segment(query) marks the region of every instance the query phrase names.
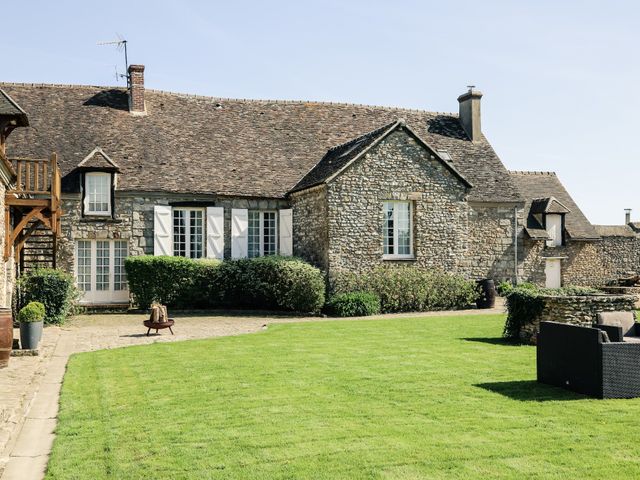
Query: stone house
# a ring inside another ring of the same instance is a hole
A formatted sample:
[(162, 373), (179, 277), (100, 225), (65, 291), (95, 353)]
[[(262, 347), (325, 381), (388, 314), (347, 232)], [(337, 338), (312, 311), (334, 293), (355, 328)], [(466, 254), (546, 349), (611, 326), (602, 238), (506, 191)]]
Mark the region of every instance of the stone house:
[[(87, 304), (128, 303), (124, 258), (133, 254), (178, 255), (195, 258), (240, 258), (274, 254), (302, 256), (331, 275), (343, 271), (363, 271), (386, 263), (445, 269), (473, 279), (484, 278), (546, 281), (540, 272), (549, 256), (548, 240), (540, 231), (556, 226), (569, 241), (562, 255), (573, 257), (572, 245), (580, 240), (589, 245), (603, 239), (570, 200), (555, 192), (541, 194), (523, 189), (519, 175), (506, 169), (481, 131), (480, 92), (472, 89), (458, 98), (459, 114), (359, 105), (296, 101), (238, 100), (185, 95), (144, 89), (144, 66), (132, 65), (129, 69), (129, 88), (27, 84), (0, 84), (30, 114), (31, 126), (15, 133), (9, 149), (11, 156), (40, 156), (57, 151), (62, 177), (62, 232), (54, 252), (57, 265), (75, 274)], [(564, 271), (560, 281), (599, 283), (604, 279)], [(584, 221), (595, 232), (592, 239), (578, 239), (573, 228)], [(540, 226), (529, 226), (529, 216), (542, 214)], [(557, 226), (551, 215), (560, 215), (561, 223)], [(556, 197), (543, 206), (539, 199)]]

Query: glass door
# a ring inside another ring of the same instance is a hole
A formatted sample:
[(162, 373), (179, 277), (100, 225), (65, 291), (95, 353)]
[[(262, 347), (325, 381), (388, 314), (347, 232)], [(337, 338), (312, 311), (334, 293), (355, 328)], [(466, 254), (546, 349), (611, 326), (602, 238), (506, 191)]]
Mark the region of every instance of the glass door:
[(78, 240), (76, 251), (76, 272), (77, 286), (83, 293), (81, 303), (89, 304), (129, 303), (129, 295), (124, 266), (124, 262), (128, 254), (128, 245), (126, 240)]

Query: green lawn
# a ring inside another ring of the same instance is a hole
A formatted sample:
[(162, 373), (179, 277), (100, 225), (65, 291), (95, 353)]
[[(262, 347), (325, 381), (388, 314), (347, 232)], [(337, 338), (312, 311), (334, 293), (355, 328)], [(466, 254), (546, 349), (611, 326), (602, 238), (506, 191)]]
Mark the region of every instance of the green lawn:
[(227, 479), (374, 478), (397, 479), (436, 478), (640, 478), (640, 400), (593, 400), (535, 383), (535, 348), (508, 345), (499, 341), (504, 316), (461, 316), (367, 321), (343, 321), (277, 325), (257, 334), (208, 340), (158, 344), (75, 355), (70, 360), (62, 391), (60, 419), (47, 479)]

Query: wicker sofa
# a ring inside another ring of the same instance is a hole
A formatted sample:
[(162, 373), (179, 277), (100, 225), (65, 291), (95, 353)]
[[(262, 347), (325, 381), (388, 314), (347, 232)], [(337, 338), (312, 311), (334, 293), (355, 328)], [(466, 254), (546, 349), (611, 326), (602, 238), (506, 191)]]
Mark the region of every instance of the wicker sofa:
[(553, 322), (541, 322), (537, 343), (537, 378), (540, 382), (560, 387), (598, 398), (631, 398), (640, 396), (640, 343), (622, 342), (610, 342), (604, 331), (597, 328), (585, 327)]

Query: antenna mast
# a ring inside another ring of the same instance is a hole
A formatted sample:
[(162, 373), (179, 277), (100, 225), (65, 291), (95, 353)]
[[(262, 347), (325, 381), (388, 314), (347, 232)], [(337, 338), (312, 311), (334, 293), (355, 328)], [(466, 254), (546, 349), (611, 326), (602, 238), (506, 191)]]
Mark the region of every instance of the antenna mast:
[(126, 78), (128, 88), (130, 85), (130, 80), (128, 72), (128, 63), (127, 40), (123, 38), (119, 33), (117, 36), (118, 40), (101, 42), (98, 42), (97, 45), (116, 45), (117, 51), (124, 51), (125, 67), (125, 74), (119, 74), (116, 67), (116, 80), (120, 78)]

